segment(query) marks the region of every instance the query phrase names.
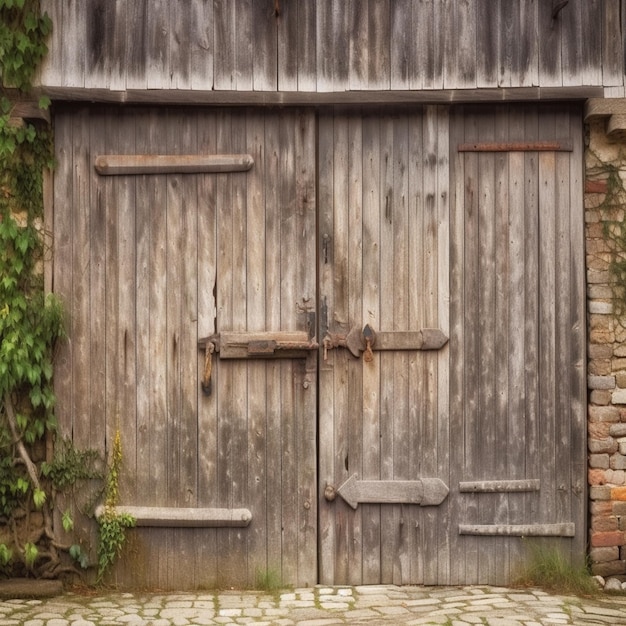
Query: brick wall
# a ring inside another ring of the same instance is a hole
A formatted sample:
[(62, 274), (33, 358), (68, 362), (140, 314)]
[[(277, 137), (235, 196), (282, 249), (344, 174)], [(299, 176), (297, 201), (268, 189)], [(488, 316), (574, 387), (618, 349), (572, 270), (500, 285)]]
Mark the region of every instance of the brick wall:
[(586, 177), (585, 188), (588, 336), (588, 464), (590, 528), (589, 547), (593, 573), (605, 576), (626, 574), (626, 327), (626, 317), (617, 314), (609, 266), (616, 246), (609, 232), (623, 219), (626, 206), (626, 142), (608, 138), (605, 131), (606, 119), (591, 121), (588, 127), (588, 142), (585, 157)]

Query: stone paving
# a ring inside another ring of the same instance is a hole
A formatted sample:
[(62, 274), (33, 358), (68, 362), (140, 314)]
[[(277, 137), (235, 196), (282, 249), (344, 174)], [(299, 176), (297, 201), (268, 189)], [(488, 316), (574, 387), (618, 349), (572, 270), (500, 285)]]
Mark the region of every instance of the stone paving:
[(319, 587), (274, 593), (230, 591), (165, 594), (141, 594), (121, 593), (93, 596), (70, 593), (48, 599), (10, 599), (0, 602), (0, 626), (196, 626), (220, 624), (250, 624), (270, 626), (312, 626), (397, 624), (410, 626), (443, 624), (449, 626), (485, 625), (489, 626), (626, 625), (626, 595), (612, 595), (600, 594), (592, 599), (552, 595), (535, 589), (521, 590), (487, 587), (399, 587), (386, 585), (362, 587)]

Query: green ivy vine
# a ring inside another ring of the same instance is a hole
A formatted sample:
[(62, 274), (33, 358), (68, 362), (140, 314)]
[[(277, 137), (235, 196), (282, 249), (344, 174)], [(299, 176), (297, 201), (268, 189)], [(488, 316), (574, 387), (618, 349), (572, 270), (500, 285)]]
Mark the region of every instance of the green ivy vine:
[[(55, 343), (63, 336), (63, 312), (58, 300), (44, 293), (42, 268), (45, 252), (43, 241), (43, 175), (53, 164), (52, 133), (48, 124), (41, 120), (31, 121), (12, 116), (16, 101), (27, 98), (35, 72), (47, 51), (46, 39), (52, 28), (51, 19), (40, 11), (39, 0), (0, 0), (0, 573), (11, 576), (18, 575), (52, 577), (76, 566), (62, 556), (67, 553), (82, 565), (86, 564), (79, 546), (63, 546), (54, 527), (55, 493), (81, 480), (97, 476), (90, 455), (68, 454), (67, 447), (61, 447), (62, 455), (47, 459), (47, 446), (56, 430), (54, 410), (55, 399), (52, 380)], [(61, 517), (63, 530), (70, 531), (74, 523), (66, 511)], [(38, 103), (45, 108), (50, 103), (43, 99)]]

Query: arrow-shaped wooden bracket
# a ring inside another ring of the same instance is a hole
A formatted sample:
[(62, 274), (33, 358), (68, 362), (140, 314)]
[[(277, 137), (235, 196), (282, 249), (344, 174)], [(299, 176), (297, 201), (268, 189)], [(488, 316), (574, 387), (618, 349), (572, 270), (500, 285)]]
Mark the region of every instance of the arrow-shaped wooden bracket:
[(443, 481), (437, 478), (427, 478), (415, 480), (358, 480), (357, 474), (353, 474), (335, 491), (355, 510), (359, 503), (394, 504), (417, 504), (421, 506), (436, 506), (442, 503), (447, 497), (449, 490)]

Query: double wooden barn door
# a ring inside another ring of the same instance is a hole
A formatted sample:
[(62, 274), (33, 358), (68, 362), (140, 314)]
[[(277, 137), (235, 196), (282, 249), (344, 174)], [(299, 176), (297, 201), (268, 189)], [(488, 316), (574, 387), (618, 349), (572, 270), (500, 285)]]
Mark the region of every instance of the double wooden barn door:
[[(123, 586), (171, 588), (257, 584), (270, 577), (298, 586), (320, 583), (505, 583), (523, 556), (523, 536), (551, 536), (566, 552), (582, 558), (585, 544), (584, 263), (582, 244), (581, 120), (577, 108), (536, 106), (469, 109), (432, 106), (408, 111), (65, 109), (55, 116), (58, 167), (54, 181), (54, 289), (69, 309), (69, 340), (58, 356), (56, 376), (60, 430), (80, 447), (109, 453), (116, 433), (121, 435), (124, 462), (119, 504), (136, 514), (138, 525), (114, 574)], [(93, 522), (85, 518), (74, 534), (93, 549)]]

